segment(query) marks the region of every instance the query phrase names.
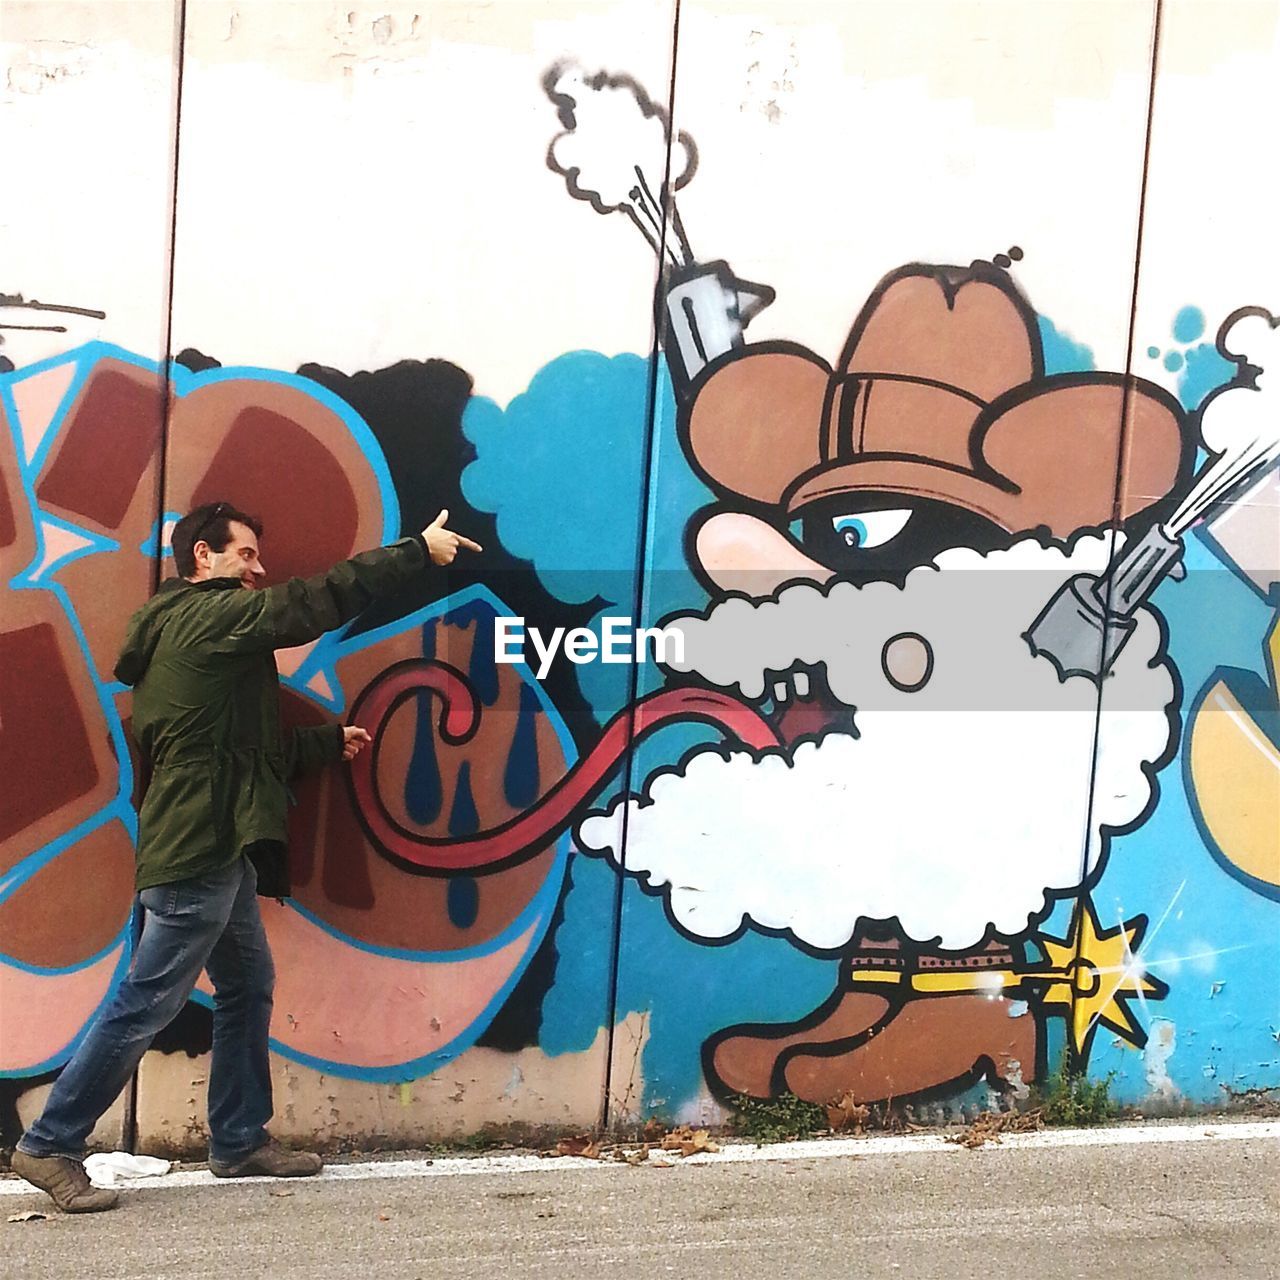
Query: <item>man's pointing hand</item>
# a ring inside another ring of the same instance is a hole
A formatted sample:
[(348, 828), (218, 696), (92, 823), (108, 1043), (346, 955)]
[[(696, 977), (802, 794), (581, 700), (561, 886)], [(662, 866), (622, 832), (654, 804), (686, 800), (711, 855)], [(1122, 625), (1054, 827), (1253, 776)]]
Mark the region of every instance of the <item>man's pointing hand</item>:
[(422, 531), (422, 536), (426, 544), (429, 557), (433, 563), (439, 566), (446, 566), (454, 560), (460, 547), (477, 553), (482, 550), (480, 544), (462, 535), (453, 532), (447, 528), (448, 510), (444, 508), (432, 523)]

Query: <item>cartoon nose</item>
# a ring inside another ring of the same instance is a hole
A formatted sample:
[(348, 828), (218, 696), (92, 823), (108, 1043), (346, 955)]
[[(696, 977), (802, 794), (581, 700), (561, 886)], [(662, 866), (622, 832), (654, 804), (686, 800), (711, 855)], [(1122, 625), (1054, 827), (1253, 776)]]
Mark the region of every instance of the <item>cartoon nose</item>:
[(901, 633), (888, 640), (882, 651), (882, 668), (886, 677), (895, 688), (905, 692), (916, 692), (923, 688), (931, 677), (933, 666), (933, 651), (927, 640), (917, 633)]

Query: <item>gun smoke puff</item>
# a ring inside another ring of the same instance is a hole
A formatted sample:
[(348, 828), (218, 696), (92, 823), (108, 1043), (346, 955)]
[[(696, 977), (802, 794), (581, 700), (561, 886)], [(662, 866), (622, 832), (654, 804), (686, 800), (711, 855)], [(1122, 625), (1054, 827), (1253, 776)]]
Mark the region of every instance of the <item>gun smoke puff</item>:
[[(564, 177), (571, 197), (589, 202), (596, 213), (624, 212), (656, 252), (661, 253), (663, 193), (679, 190), (689, 182), (696, 168), (696, 150), (692, 138), (682, 131), (671, 141), (668, 116), (633, 78), (601, 71), (588, 76), (578, 64), (564, 60), (553, 65), (543, 78), (543, 88), (557, 109), (563, 131), (554, 137), (547, 152), (547, 166)], [(685, 264), (693, 260), (672, 199), (672, 222)], [(669, 243), (665, 249), (673, 264), (681, 261)]]
[(1224, 321), (1217, 336), (1217, 348), (1223, 356), (1237, 365), (1237, 378), (1211, 395), (1200, 410), (1200, 434), (1206, 450), (1217, 456), (1199, 474), (1190, 492), (1167, 523), (1176, 535), (1203, 519), (1213, 507), (1233, 498), (1241, 498), (1280, 462), (1280, 405), (1275, 394), (1280, 383), (1280, 318), (1260, 307), (1246, 307), (1235, 312)]
[[(1265, 440), (1268, 432), (1280, 435), (1280, 403), (1275, 402), (1280, 385), (1280, 318), (1261, 308), (1247, 308), (1233, 314), (1221, 327), (1217, 343), (1220, 353), (1237, 363), (1237, 374), (1231, 383), (1212, 394), (1201, 408), (1200, 427), (1205, 447), (1225, 457), (1251, 442)], [(1234, 503), (1205, 513), (1203, 529), (1217, 553), (1232, 566), (1260, 597), (1280, 607), (1280, 470), (1273, 464), (1239, 487)]]
[[(907, 938), (949, 949), (969, 949), (990, 934), (1017, 938), (1046, 908), (1051, 896), (1075, 890), (1098, 869), (1107, 832), (1138, 823), (1154, 800), (1153, 774), (1171, 746), (1177, 687), (1158, 616), (1142, 607), (1132, 638), (1109, 677), (1099, 726), (1097, 685), (1085, 678), (1062, 679), (1050, 661), (1032, 656), (1021, 636), (1026, 618), (1071, 575), (1106, 564), (1106, 538), (1080, 537), (1070, 552), (1027, 539), (989, 555), (957, 548), (909, 574), (904, 584), (791, 585), (769, 600), (727, 599), (705, 616), (683, 616), (665, 624), (686, 633), (685, 669), (752, 699), (761, 699), (774, 673), (822, 666), (831, 692), (846, 708), (847, 732), (833, 731), (783, 752), (696, 750), (677, 771), (656, 774), (643, 797), (626, 799), (626, 848), (622, 853), (623, 800), (583, 820), (576, 835), (580, 849), (602, 855), (664, 896), (676, 925), (698, 939), (730, 939), (746, 925), (789, 934), (800, 944), (825, 952), (847, 944), (861, 920), (896, 921)], [(927, 644), (933, 664), (913, 690), (892, 680), (891, 646), (902, 640)], [(1089, 802), (1096, 730), (1099, 736), (1092, 807)]]
[(658, 256), (663, 268), (666, 318), (662, 339), (678, 394), (686, 391), (701, 369), (719, 356), (743, 344), (743, 329), (774, 297), (773, 288), (738, 278), (724, 261), (696, 262), (673, 194), (691, 180), (696, 167), (696, 147), (685, 131), (671, 139), (669, 116), (632, 77), (601, 71), (589, 76), (574, 62), (556, 62), (544, 76), (543, 87), (557, 111), (563, 130), (552, 139), (547, 155), (547, 167), (564, 177), (570, 196), (589, 202), (597, 213), (623, 212)]

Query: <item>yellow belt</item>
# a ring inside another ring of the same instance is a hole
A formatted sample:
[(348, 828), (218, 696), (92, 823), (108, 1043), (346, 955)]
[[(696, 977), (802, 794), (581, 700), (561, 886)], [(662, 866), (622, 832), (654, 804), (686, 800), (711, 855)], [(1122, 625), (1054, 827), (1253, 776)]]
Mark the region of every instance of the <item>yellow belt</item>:
[(993, 967), (981, 970), (909, 972), (882, 968), (853, 968), (850, 972), (850, 981), (857, 986), (873, 985), (879, 987), (904, 987), (922, 994), (936, 994), (966, 992), (994, 993), (1019, 986), (1031, 975), (1011, 968)]

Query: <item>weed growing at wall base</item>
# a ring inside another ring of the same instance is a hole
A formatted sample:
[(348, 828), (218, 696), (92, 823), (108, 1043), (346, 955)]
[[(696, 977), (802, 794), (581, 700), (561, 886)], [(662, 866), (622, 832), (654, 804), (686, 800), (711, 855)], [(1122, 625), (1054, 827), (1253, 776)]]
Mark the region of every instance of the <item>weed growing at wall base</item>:
[(740, 1136), (759, 1142), (781, 1141), (792, 1138), (807, 1138), (828, 1127), (828, 1119), (825, 1107), (804, 1101), (789, 1092), (774, 1098), (758, 1099), (743, 1095), (734, 1096), (731, 1105), (734, 1113), (732, 1124), (733, 1131)]
[(1032, 1087), (1030, 1107), (1038, 1111), (1044, 1123), (1051, 1126), (1074, 1127), (1097, 1125), (1116, 1118), (1120, 1111), (1119, 1104), (1110, 1095), (1110, 1089), (1115, 1073), (1111, 1072), (1096, 1081), (1091, 1081), (1086, 1074), (1071, 1072), (1061, 1063), (1040, 1087)]
[[(1063, 1061), (1040, 1087), (1032, 1087), (1026, 1107), (1006, 1113), (986, 1113), (975, 1122), (978, 1141), (961, 1145), (976, 1145), (996, 1139), (998, 1131), (1016, 1132), (1045, 1127), (1082, 1127), (1102, 1124), (1117, 1118), (1122, 1109), (1110, 1095), (1114, 1072), (1094, 1081), (1084, 1074), (1071, 1072)], [(736, 1135), (761, 1143), (811, 1137), (825, 1131), (845, 1127), (833, 1124), (833, 1111), (838, 1111), (841, 1104), (825, 1107), (802, 1100), (789, 1092), (768, 1100), (741, 1095), (734, 1096), (730, 1103), (733, 1113), (731, 1128)], [(851, 1099), (844, 1100), (847, 1112), (858, 1113), (857, 1131), (861, 1133), (864, 1121), (871, 1120), (874, 1127), (900, 1131), (904, 1124), (891, 1107), (883, 1117), (867, 1107), (849, 1106)], [(921, 1126), (907, 1123), (905, 1127), (918, 1130)]]

